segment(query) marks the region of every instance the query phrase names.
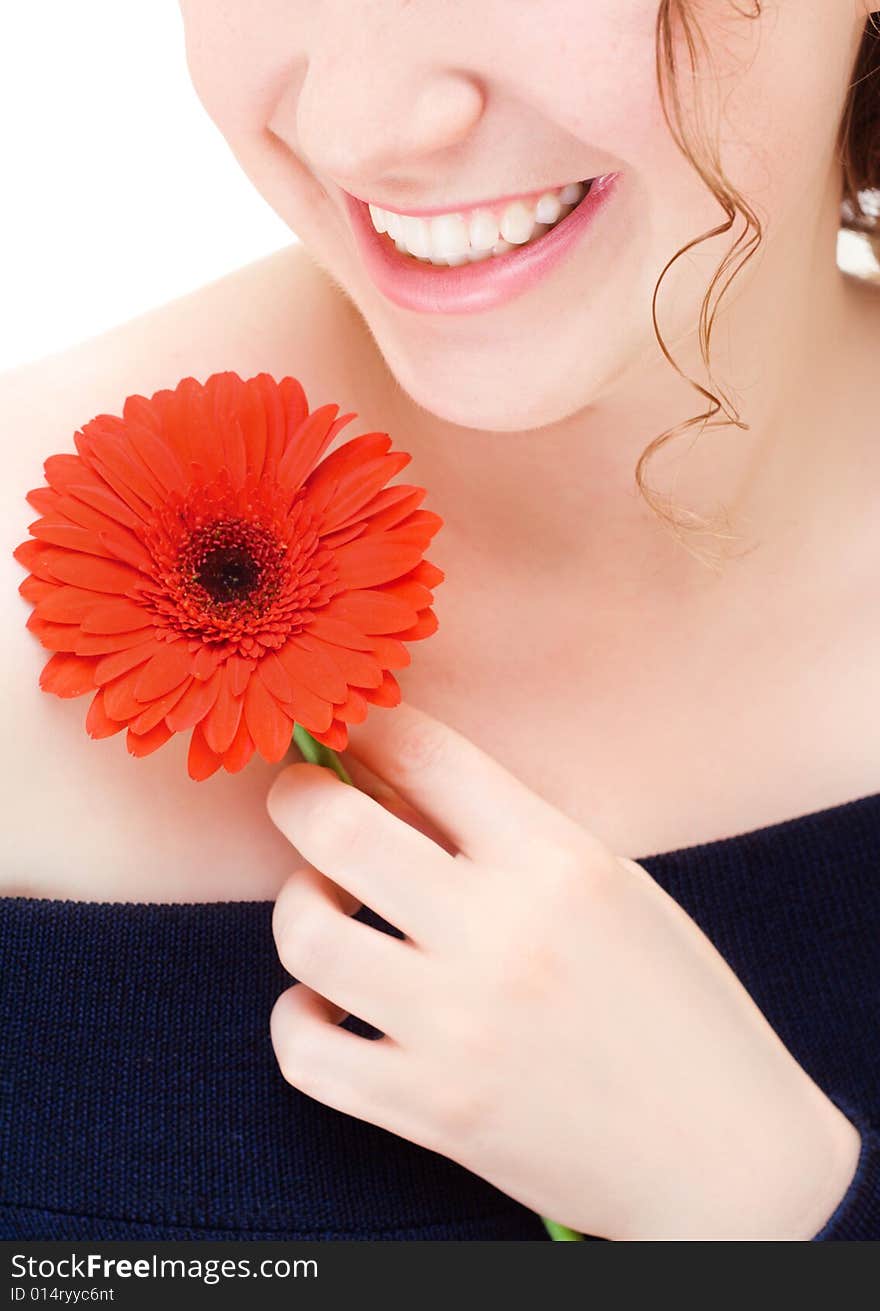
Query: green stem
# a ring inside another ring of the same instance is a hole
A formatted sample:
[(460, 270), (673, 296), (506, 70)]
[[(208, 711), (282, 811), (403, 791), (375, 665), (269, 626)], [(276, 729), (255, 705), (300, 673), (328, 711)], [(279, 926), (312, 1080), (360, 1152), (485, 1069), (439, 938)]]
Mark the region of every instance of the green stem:
[(584, 1241), (583, 1235), (563, 1225), (542, 1216), (543, 1223), (553, 1241)]
[[(293, 740), (306, 761), (329, 768), (345, 783), (353, 786), (353, 782), (335, 752), (317, 740), (297, 722), (293, 731)], [(583, 1241), (583, 1235), (563, 1225), (542, 1216), (543, 1223), (553, 1241)]]
[(334, 751), (318, 741), (297, 722), (293, 730), (293, 739), (306, 761), (326, 767), (332, 770), (343, 782), (353, 786), (352, 780)]

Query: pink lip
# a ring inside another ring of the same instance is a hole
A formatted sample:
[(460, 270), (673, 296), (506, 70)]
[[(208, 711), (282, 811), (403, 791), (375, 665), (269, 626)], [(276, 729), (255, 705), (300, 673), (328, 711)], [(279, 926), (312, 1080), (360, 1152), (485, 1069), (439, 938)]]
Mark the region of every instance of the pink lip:
[(593, 219), (607, 204), (621, 173), (610, 173), (593, 183), (585, 198), (563, 219), (538, 240), (501, 256), (455, 267), (431, 266), (401, 253), (387, 236), (378, 234), (372, 225), (367, 204), (343, 191), (343, 195), (364, 264), (378, 289), (391, 301), (403, 308), (425, 313), (474, 313), (494, 308), (527, 291), (552, 270), (571, 251)]

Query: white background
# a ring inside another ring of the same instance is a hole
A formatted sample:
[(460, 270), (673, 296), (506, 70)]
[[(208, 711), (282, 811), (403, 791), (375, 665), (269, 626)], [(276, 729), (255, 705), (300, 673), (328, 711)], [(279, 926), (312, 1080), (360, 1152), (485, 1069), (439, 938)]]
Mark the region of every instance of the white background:
[[(0, 167), (4, 194), (0, 222), (0, 371), (53, 352), (104, 330), (297, 239), (253, 189), (199, 103), (188, 79), (181, 22), (176, 0), (4, 0), (0, 24)], [(867, 257), (860, 239), (844, 233), (838, 253), (842, 263), (859, 270)]]
[(295, 237), (253, 189), (198, 101), (188, 79), (181, 22), (176, 0), (5, 0), (0, 9), (0, 175), (4, 197), (0, 209), (0, 371), (68, 346), (290, 243)]

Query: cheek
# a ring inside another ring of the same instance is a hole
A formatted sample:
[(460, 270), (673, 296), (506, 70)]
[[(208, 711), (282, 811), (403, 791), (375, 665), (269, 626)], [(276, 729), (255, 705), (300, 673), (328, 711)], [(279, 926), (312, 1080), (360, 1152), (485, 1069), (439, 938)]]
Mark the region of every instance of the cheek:
[(295, 62), (295, 53), (285, 58), (285, 52), (297, 50), (288, 31), (291, 15), (279, 11), (278, 6), (266, 1), (246, 4), (241, 0), (182, 0), (187, 64), (193, 86), (206, 111), (237, 154), (262, 131), (291, 76), (291, 64)]
[(840, 170), (836, 154), (836, 137), (855, 53), (853, 27), (842, 7), (825, 0), (799, 0), (798, 4), (766, 6), (762, 18), (749, 25), (753, 30), (751, 49), (754, 54), (743, 71), (731, 71), (725, 82), (730, 91), (725, 107), (722, 160), (733, 181), (762, 214), (768, 236), (798, 215), (802, 221), (807, 211), (817, 218), (822, 194), (831, 171)]

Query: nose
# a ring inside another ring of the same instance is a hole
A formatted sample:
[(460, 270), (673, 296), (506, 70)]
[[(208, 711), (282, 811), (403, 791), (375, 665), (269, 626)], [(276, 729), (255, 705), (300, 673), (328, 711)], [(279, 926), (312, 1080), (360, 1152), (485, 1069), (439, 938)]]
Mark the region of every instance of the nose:
[(355, 194), (381, 185), (403, 198), (409, 185), (416, 194), (423, 194), (439, 154), (452, 150), (470, 136), (482, 115), (484, 95), (480, 82), (468, 73), (408, 60), (399, 52), (374, 59), (364, 47), (337, 48), (312, 55), (299, 86), (291, 85), (276, 105), (270, 126), (316, 174), (324, 174)]

